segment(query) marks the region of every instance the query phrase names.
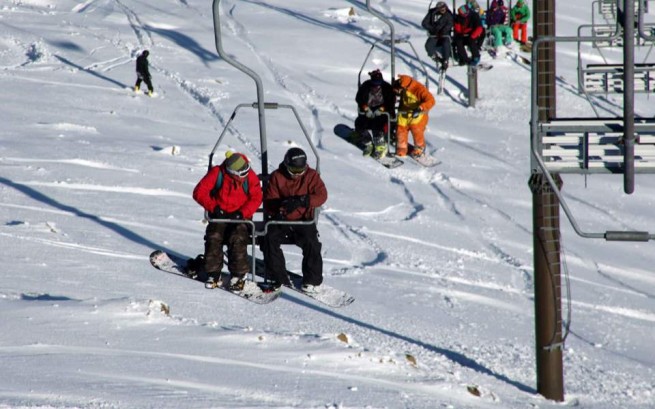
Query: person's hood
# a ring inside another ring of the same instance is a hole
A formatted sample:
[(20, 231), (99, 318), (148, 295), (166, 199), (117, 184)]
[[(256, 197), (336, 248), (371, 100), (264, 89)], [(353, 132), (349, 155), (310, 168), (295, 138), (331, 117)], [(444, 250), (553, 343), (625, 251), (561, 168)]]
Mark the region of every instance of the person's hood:
[(397, 83), (400, 87), (404, 88), (408, 88), (412, 81), (413, 80), (411, 76), (401, 74), (399, 75), (398, 76)]

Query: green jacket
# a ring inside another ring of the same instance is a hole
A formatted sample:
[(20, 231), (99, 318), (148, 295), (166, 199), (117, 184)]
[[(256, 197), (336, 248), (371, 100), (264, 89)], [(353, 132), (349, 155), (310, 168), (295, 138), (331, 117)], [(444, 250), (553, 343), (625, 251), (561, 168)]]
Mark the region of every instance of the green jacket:
[(530, 17), (530, 9), (524, 1), (520, 7), (521, 2), (517, 2), (517, 3), (510, 11), (510, 20), (512, 23), (517, 22), (523, 23), (527, 23)]

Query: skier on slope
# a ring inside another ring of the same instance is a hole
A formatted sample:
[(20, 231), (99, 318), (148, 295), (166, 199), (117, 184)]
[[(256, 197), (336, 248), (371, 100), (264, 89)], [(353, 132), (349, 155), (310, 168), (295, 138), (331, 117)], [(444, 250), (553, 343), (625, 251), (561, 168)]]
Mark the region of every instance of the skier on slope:
[(355, 131), (352, 136), (358, 143), (363, 144), (364, 155), (368, 156), (372, 154), (374, 158), (381, 158), (386, 156), (388, 149), (386, 144), (385, 137), (389, 131), (389, 118), (383, 113), (388, 113), (392, 121), (395, 116), (395, 97), (391, 85), (383, 79), (382, 73), (378, 69), (368, 73), (371, 78), (364, 82), (359, 88), (355, 98), (358, 106), (359, 114), (355, 121)]
[(440, 70), (445, 71), (448, 67), (451, 51), (451, 33), (453, 26), (453, 16), (446, 3), (440, 0), (434, 8), (430, 8), (422, 22), (422, 27), (429, 32), (429, 36), (424, 46), (429, 57), (436, 61), (439, 65)]
[(397, 140), (396, 145), (396, 156), (402, 157), (408, 155), (408, 134), (411, 130), (414, 141), (414, 148), (409, 154), (414, 158), (419, 158), (424, 154), (426, 145), (425, 143), (424, 132), (428, 122), (428, 112), (435, 104), (434, 98), (427, 88), (422, 84), (411, 77), (406, 75), (399, 75), (397, 79), (393, 81), (393, 90), (399, 96), (400, 100), (398, 111), (396, 136)]
[[(306, 154), (302, 149), (295, 147), (289, 149), (278, 169), (272, 172), (264, 196), (264, 209), (267, 216), (273, 220), (298, 221), (311, 221), (314, 217), (314, 209), (326, 203), (328, 195), (325, 185), (317, 171), (308, 166)], [(319, 240), (316, 223), (291, 225), (270, 224), (262, 246), (267, 273), (272, 276), (274, 288), (291, 284), (286, 271), (285, 260), (281, 245), (285, 237), (289, 236), (295, 245), (301, 247), (303, 256), (302, 265), (303, 284), (300, 290), (310, 293), (319, 292), (323, 279), (323, 264), (321, 252), (322, 245)]]
[(199, 182), (193, 192), (193, 199), (210, 213), (210, 219), (223, 219), (224, 221), (210, 222), (207, 227), (205, 237), (204, 267), (195, 265), (196, 271), (204, 268), (208, 276), (206, 288), (214, 288), (220, 285), (220, 277), (223, 264), (223, 245), (227, 246), (228, 269), (231, 275), (229, 289), (233, 291), (239, 291), (243, 289), (245, 283), (244, 278), (250, 267), (247, 256), (247, 247), (250, 242), (248, 224), (232, 222), (232, 220), (250, 220), (262, 202), (263, 194), (258, 176), (251, 168), (248, 158), (244, 154), (227, 152), (226, 158), (221, 165), (212, 167), (209, 171)]
[(137, 58), (136, 63), (136, 67), (137, 79), (134, 88), (134, 92), (139, 92), (142, 81), (145, 82), (148, 87), (148, 96), (153, 96), (154, 89), (151, 80), (151, 76), (149, 70), (148, 58), (149, 54), (149, 50), (144, 50)]

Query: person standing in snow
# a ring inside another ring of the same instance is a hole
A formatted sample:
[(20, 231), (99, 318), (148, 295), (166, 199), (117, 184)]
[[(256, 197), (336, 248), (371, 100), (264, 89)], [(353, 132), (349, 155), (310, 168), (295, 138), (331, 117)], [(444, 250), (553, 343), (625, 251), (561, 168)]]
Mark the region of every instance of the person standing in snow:
[(428, 112), (435, 104), (434, 98), (427, 88), (422, 84), (411, 77), (406, 75), (399, 75), (397, 79), (393, 81), (393, 90), (399, 96), (400, 100), (398, 111), (396, 136), (397, 140), (396, 145), (396, 156), (402, 157), (408, 155), (408, 135), (411, 130), (414, 141), (414, 148), (409, 154), (415, 158), (422, 156), (424, 153), (426, 145), (425, 143), (424, 132), (428, 122)]
[(392, 121), (395, 116), (395, 104), (396, 100), (391, 85), (383, 79), (382, 73), (378, 69), (368, 73), (371, 78), (364, 82), (359, 88), (356, 95), (356, 102), (358, 106), (359, 115), (355, 121), (355, 131), (352, 136), (353, 140), (363, 146), (364, 154), (366, 156), (372, 155), (376, 158), (383, 158), (387, 153), (388, 149), (386, 144), (385, 137), (389, 131), (389, 118), (383, 113), (388, 113)]
[(149, 55), (149, 50), (144, 50), (137, 58), (136, 62), (136, 66), (137, 80), (134, 87), (134, 91), (137, 92), (140, 90), (140, 86), (142, 82), (145, 82), (148, 88), (148, 96), (152, 96), (154, 91), (149, 70), (149, 64), (147, 59)]
[[(267, 217), (273, 220), (296, 221), (313, 221), (315, 208), (322, 206), (326, 202), (328, 195), (326, 187), (318, 172), (307, 165), (307, 156), (302, 149), (295, 147), (288, 150), (278, 168), (271, 173), (264, 195), (264, 210)], [(281, 245), (286, 237), (290, 237), (294, 244), (302, 249), (302, 269), (303, 281), (301, 290), (308, 293), (319, 292), (323, 279), (323, 264), (321, 252), (322, 245), (319, 240), (319, 236), (316, 223), (287, 225), (281, 224), (270, 224), (262, 246), (267, 273), (272, 278), (274, 287), (291, 286), (286, 270), (286, 264)]]
[[(480, 60), (480, 48), (485, 37), (485, 31), (482, 26), (479, 14), (467, 4), (458, 8), (454, 23), (454, 35), (453, 39), (455, 46), (457, 55), (457, 59), (460, 65), (464, 65), (469, 64), (474, 66), (479, 64)], [(466, 47), (470, 49), (471, 57), (467, 56)]]
[(510, 11), (510, 21), (512, 25), (513, 31), (513, 37), (515, 41), (519, 42), (523, 45), (527, 43), (528, 34), (527, 31), (527, 23), (530, 17), (530, 10), (527, 4), (522, 0), (518, 0), (516, 4)]
[(440, 70), (444, 71), (447, 69), (451, 53), (451, 33), (454, 21), (453, 16), (446, 3), (440, 0), (434, 8), (430, 8), (422, 22), (422, 27), (429, 32), (429, 36), (425, 44), (426, 51), (429, 57), (439, 64)]
[(504, 0), (492, 0), (490, 7), (486, 14), (486, 21), (494, 40), (493, 48), (497, 52), (503, 45), (511, 47), (513, 35), (512, 29), (506, 24), (508, 8), (504, 4)]
[(209, 212), (210, 218), (219, 221), (210, 221), (206, 229), (205, 237), (204, 268), (208, 276), (206, 288), (215, 288), (220, 285), (220, 278), (223, 265), (223, 245), (227, 246), (228, 269), (231, 275), (229, 289), (233, 291), (239, 291), (243, 289), (245, 276), (250, 269), (247, 254), (247, 247), (250, 242), (248, 224), (232, 222), (236, 220), (251, 220), (256, 211), (262, 203), (263, 193), (258, 176), (251, 168), (248, 158), (244, 154), (227, 152), (226, 158), (221, 165), (212, 167), (209, 171), (199, 182), (193, 192), (193, 199)]

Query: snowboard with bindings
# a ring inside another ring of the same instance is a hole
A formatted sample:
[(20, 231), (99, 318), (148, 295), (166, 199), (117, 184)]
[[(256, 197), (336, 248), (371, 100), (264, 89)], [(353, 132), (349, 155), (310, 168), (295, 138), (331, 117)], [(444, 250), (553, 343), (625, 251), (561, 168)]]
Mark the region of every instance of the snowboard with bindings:
[[(287, 274), (291, 282), (291, 286), (283, 286), (298, 293), (309, 297), (321, 303), (334, 308), (344, 307), (351, 304), (355, 300), (353, 296), (343, 291), (322, 283), (318, 288), (317, 292), (313, 293), (302, 291), (301, 287), (302, 283), (302, 275), (287, 270)], [(265, 266), (264, 261), (260, 259), (256, 259), (256, 275), (260, 277), (265, 277)]]
[(153, 98), (158, 98), (161, 96), (155, 91), (150, 95), (148, 95), (148, 90), (146, 89), (141, 89), (137, 91), (132, 87), (127, 87), (125, 88), (129, 93), (129, 94), (135, 97), (141, 96)]
[[(347, 125), (343, 124), (337, 124), (334, 128), (334, 132), (337, 136), (351, 144), (355, 146), (363, 152), (363, 147), (359, 143), (358, 138), (353, 128)], [(389, 169), (392, 169), (403, 165), (405, 163), (394, 156), (388, 154), (381, 158), (376, 158), (372, 156), (370, 157)]]
[[(152, 266), (167, 273), (195, 280), (204, 283), (207, 279), (206, 274), (202, 272), (195, 278), (186, 274), (185, 268), (188, 260), (169, 254), (162, 250), (155, 250), (149, 257)], [(280, 291), (265, 292), (254, 282), (246, 280), (244, 289), (240, 291), (233, 291), (226, 287), (230, 280), (229, 274), (223, 273), (221, 277), (222, 286), (215, 287), (230, 293), (257, 304), (267, 304), (275, 300), (281, 295)]]

